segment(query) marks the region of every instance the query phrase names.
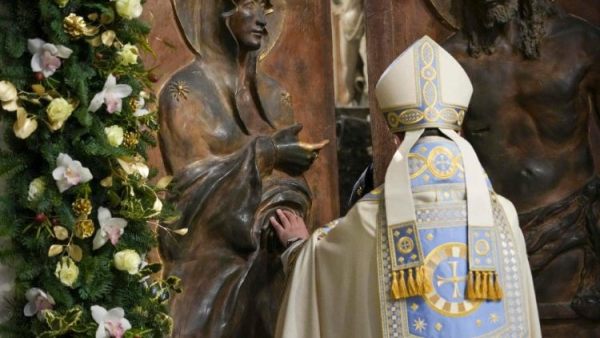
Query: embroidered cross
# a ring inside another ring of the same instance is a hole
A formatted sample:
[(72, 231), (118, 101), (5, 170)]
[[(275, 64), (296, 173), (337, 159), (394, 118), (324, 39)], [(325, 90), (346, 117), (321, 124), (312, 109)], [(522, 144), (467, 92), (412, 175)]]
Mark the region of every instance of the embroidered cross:
[(448, 262), (452, 269), (452, 276), (445, 278), (438, 275), (437, 278), (437, 286), (439, 287), (447, 283), (453, 283), (454, 288), (452, 296), (454, 298), (460, 298), (459, 289), (459, 282), (465, 282), (468, 276), (457, 276), (457, 268), (458, 262), (454, 261), (452, 262)]

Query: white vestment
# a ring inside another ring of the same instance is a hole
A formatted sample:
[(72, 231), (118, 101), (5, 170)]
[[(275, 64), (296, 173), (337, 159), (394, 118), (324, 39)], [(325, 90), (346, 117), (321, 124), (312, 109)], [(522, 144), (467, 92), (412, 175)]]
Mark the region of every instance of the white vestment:
[[(378, 270), (378, 257), (380, 248), (377, 244), (378, 218), (384, 198), (380, 188), (358, 202), (345, 216), (317, 230), (301, 247), (288, 249), (282, 258), (287, 265), (291, 255), (296, 257), (292, 270), (288, 272), (288, 284), (280, 312), (275, 337), (292, 338), (335, 338), (424, 337), (458, 337), (462, 338), (478, 336), (497, 337), (541, 337), (538, 315), (529, 264), (527, 259), (524, 238), (519, 228), (517, 215), (513, 206), (508, 200), (494, 194), (497, 208), (503, 212), (507, 221), (502, 229), (498, 229), (498, 248), (500, 260), (500, 273), (504, 287), (503, 313), (488, 311), (478, 317), (476, 312), (465, 315), (457, 308), (450, 310), (447, 321), (429, 322), (427, 317), (416, 317), (409, 322), (406, 318), (411, 311), (411, 306), (431, 306), (426, 302), (413, 302), (419, 297), (397, 300), (392, 300), (388, 293), (379, 291), (383, 289)], [(413, 192), (419, 231), (431, 225), (429, 215), (444, 205), (466, 208), (464, 188), (446, 196), (446, 201), (440, 201), (440, 196), (447, 193), (448, 185), (431, 185)], [(461, 329), (461, 325), (451, 325), (457, 320), (471, 320), (474, 328), (487, 325), (498, 325), (484, 335), (470, 335)], [(383, 322), (382, 315), (390, 305), (399, 308), (397, 317)], [(465, 284), (457, 284), (463, 297)], [(433, 282), (443, 283), (441, 277), (434, 276)], [(421, 241), (431, 239), (424, 232)], [(462, 222), (467, 223), (463, 213)]]

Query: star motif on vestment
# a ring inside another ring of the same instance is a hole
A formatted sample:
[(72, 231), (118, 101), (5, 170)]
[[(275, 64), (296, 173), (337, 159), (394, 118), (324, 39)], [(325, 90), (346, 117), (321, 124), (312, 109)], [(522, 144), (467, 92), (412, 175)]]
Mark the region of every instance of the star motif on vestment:
[(418, 310), (419, 306), (418, 304), (414, 303), (412, 303), (411, 308), (412, 311), (414, 311)]
[(476, 323), (477, 327), (481, 327), (482, 323), (483, 322), (479, 319), (475, 321), (477, 322)]
[(424, 330), (425, 330), (427, 323), (421, 318), (417, 318), (419, 319), (414, 320), (413, 325), (414, 329), (420, 333), (421, 332)]
[(426, 239), (430, 241), (433, 240), (434, 236), (432, 233), (428, 233), (426, 236)]
[(436, 331), (440, 332), (442, 330), (443, 326), (441, 323), (437, 322), (434, 326), (434, 327), (436, 330)]
[(415, 254), (414, 254), (411, 256), (411, 260), (415, 260), (419, 257)]
[(493, 313), (491, 313), (489, 319), (491, 323), (497, 323), (499, 319), (497, 314)]

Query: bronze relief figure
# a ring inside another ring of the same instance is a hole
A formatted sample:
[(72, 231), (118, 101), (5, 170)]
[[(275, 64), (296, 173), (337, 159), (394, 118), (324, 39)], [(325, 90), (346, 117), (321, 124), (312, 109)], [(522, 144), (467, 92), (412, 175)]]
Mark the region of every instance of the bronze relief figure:
[(176, 238), (167, 233), (160, 234), (161, 253), (166, 273), (180, 276), (185, 290), (171, 302), (171, 314), (175, 321), (174, 337), (271, 337), (276, 318), (283, 282), (278, 253), (275, 248), (269, 246), (268, 218), (279, 208), (287, 209), (305, 217), (311, 208), (311, 196), (306, 182), (300, 175), (308, 169), (325, 143), (307, 144), (297, 141), (301, 126), (295, 124), (289, 96), (274, 80), (257, 71), (257, 61), (266, 46), (267, 22), (282, 23), (277, 11), (268, 0), (171, 0), (180, 25), (189, 45), (197, 52), (194, 61), (174, 74), (162, 90), (160, 96), (160, 144), (166, 168), (175, 176), (176, 193), (172, 198), (183, 215), (172, 228), (189, 228), (187, 236)]
[(599, 57), (600, 30), (588, 22), (564, 12), (559, 6), (548, 0), (510, 0), (494, 1), (462, 1), (462, 20), (448, 20), (462, 25), (462, 30), (443, 44), (466, 70), (473, 83), (474, 93), (465, 123), (466, 138), (472, 143), (498, 192), (509, 198), (516, 206), (525, 238), (533, 276), (544, 336), (598, 336), (600, 332), (600, 190), (600, 179), (594, 169), (593, 156), (600, 153), (590, 145), (589, 123), (598, 123), (600, 117), (598, 104), (600, 86)]

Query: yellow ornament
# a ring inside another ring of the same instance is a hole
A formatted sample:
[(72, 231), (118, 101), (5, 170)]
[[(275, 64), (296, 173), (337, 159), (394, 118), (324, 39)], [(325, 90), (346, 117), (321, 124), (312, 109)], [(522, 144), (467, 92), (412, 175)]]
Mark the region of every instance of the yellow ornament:
[(139, 136), (137, 133), (133, 132), (125, 132), (123, 139), (123, 144), (127, 147), (132, 148), (136, 146), (139, 142)]
[(93, 235), (95, 228), (92, 220), (88, 219), (82, 219), (77, 221), (75, 225), (74, 232), (75, 236), (81, 239), (85, 239), (90, 237)]
[(86, 216), (90, 214), (92, 210), (92, 205), (90, 200), (85, 198), (79, 198), (72, 203), (72, 208), (76, 216)]
[(83, 17), (79, 16), (71, 12), (63, 21), (63, 27), (68, 34), (75, 38), (78, 38), (82, 36), (88, 36), (88, 37), (97, 35), (99, 31), (98, 27), (91, 26), (87, 24)]
[(17, 119), (13, 125), (13, 129), (15, 136), (21, 139), (25, 139), (29, 137), (38, 127), (38, 123), (34, 117), (30, 117), (23, 107), (17, 107)]

